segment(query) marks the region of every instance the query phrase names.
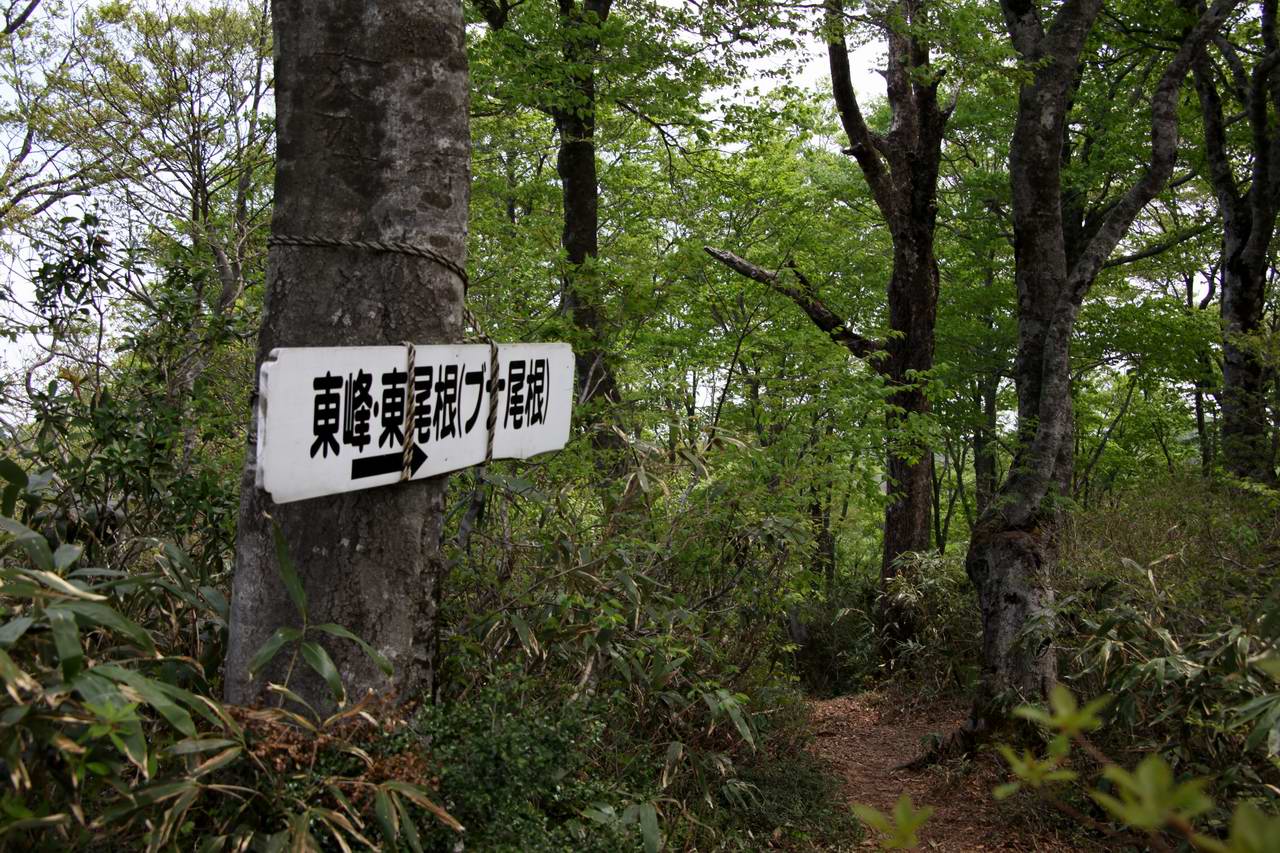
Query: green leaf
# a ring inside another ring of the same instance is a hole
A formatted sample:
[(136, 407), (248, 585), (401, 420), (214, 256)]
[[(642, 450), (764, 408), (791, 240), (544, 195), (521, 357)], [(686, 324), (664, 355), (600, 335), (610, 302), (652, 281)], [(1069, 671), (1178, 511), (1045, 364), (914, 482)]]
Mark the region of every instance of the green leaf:
[(0, 477), (2, 477), (11, 484), (20, 488), (25, 488), (28, 483), (28, 477), (26, 472), (16, 462), (6, 457), (0, 458)]
[(388, 847), (394, 849), (395, 843), (399, 836), (398, 814), (392, 803), (390, 796), (384, 788), (380, 787), (375, 791), (375, 817)]
[(740, 704), (737, 699), (726, 690), (722, 688), (715, 691), (721, 701), (721, 705), (727, 712), (739, 733), (752, 749), (756, 747), (753, 733), (749, 724), (742, 712)]
[(64, 678), (69, 680), (75, 677), (83, 667), (84, 655), (74, 614), (68, 610), (50, 607), (45, 611), (48, 619), (63, 673)]
[(320, 853), (321, 849), (317, 841), (310, 833), (311, 809), (292, 815), (289, 824), (289, 853)]
[(226, 597), (223, 592), (213, 587), (205, 586), (201, 586), (198, 591), (209, 607), (225, 624), (229, 619), (229, 605)]
[(22, 703), (23, 699), (19, 691), (32, 692), (40, 687), (39, 683), (14, 662), (7, 652), (0, 650), (0, 677), (4, 682), (8, 693), (15, 703)]
[(55, 571), (62, 572), (78, 560), (83, 551), (83, 547), (77, 544), (69, 543), (63, 543), (57, 548), (52, 557)]
[(371, 645), (344, 627), (333, 623), (325, 623), (319, 625), (311, 626), (313, 630), (321, 631), (336, 637), (347, 639), (356, 642), (385, 675), (389, 677), (393, 674), (393, 667), (387, 659)]
[[(1259, 715), (1258, 719), (1245, 743), (1246, 750), (1253, 750), (1265, 741), (1271, 740), (1272, 732), (1280, 727), (1280, 695), (1268, 697), (1270, 707), (1263, 713)], [(1270, 748), (1269, 752), (1274, 753)]]
[(65, 611), (72, 613), (83, 622), (111, 629), (127, 637), (146, 652), (155, 654), (156, 649), (153, 639), (145, 629), (123, 616), (112, 607), (95, 602), (79, 601), (65, 601), (47, 608), (46, 613)]
[(895, 804), (892, 816), (886, 815), (871, 807), (861, 804), (855, 804), (851, 807), (859, 820), (884, 835), (881, 844), (884, 849), (915, 849), (921, 845), (916, 834), (933, 813), (933, 808), (928, 806), (915, 809), (909, 795), (904, 793)]
[(23, 636), (35, 620), (31, 617), (21, 616), (10, 620), (0, 627), (0, 648), (9, 648)]
[(185, 582), (195, 571), (187, 554), (173, 542), (165, 542), (161, 547), (170, 566), (176, 570), (175, 574), (179, 580)]
[(222, 738), (188, 738), (174, 744), (169, 750), (171, 755), (178, 756), (196, 754), (217, 749), (223, 749), (227, 747), (237, 745), (238, 741)]
[(139, 770), (142, 774), (144, 779), (149, 779), (150, 775), (147, 757), (147, 747), (145, 737), (139, 722), (136, 718), (131, 721), (126, 722), (119, 731), (110, 735), (110, 739), (116, 746)]
[(198, 765), (191, 773), (191, 778), (198, 778), (213, 772), (226, 766), (236, 760), (243, 753), (243, 747), (236, 745), (228, 748)]
[(345, 705), (346, 700), (345, 691), (341, 676), (329, 655), (322, 646), (312, 641), (302, 642), (300, 649), (303, 659), (312, 669), (324, 679), (339, 706)]
[(1150, 754), (1131, 772), (1116, 765), (1106, 766), (1102, 775), (1114, 784), (1118, 797), (1098, 791), (1090, 791), (1090, 796), (1114, 816), (1134, 828), (1147, 831), (1159, 831), (1175, 816), (1186, 821), (1211, 809), (1214, 803), (1202, 792), (1208, 783), (1208, 779), (1195, 779), (1180, 783), (1176, 781), (1172, 770), (1164, 759), (1157, 754)]
[(14, 483), (6, 486), (0, 498), (0, 516), (12, 516), (15, 511), (18, 497), (21, 493), (22, 489), (18, 484)]
[(660, 788), (666, 788), (670, 781), (684, 753), (684, 744), (678, 741), (672, 741), (668, 745), (663, 769), (660, 782)]
[(994, 799), (999, 801), (1006, 799), (1014, 794), (1021, 789), (1021, 784), (1017, 782), (1011, 782), (997, 786), (992, 792)]
[(300, 629), (288, 627), (280, 627), (272, 635), (254, 654), (249, 665), (249, 673), (251, 678), (270, 662), (285, 644), (298, 640), (304, 634)]
[(1090, 702), (1081, 708), (1068, 688), (1059, 683), (1051, 689), (1049, 697), (1050, 714), (1032, 706), (1022, 706), (1014, 710), (1015, 715), (1039, 724), (1069, 737), (1085, 732), (1096, 730), (1103, 724), (1098, 713), (1108, 705), (1112, 697), (1105, 695)]
[(1228, 845), (1229, 853), (1280, 853), (1280, 816), (1269, 816), (1251, 804), (1245, 803), (1237, 806), (1232, 816)]
[(323, 808), (314, 808), (310, 811), (328, 827), (335, 841), (345, 853), (351, 853), (351, 848), (347, 841), (348, 836), (354, 839), (369, 849), (378, 849), (375, 845), (363, 836), (348, 816), (334, 810)]
[(448, 826), (456, 832), (463, 832), (464, 828), (462, 824), (444, 809), (429, 798), (426, 789), (418, 785), (400, 781), (392, 781), (384, 784), (384, 788), (397, 793), (406, 798), (435, 815), (441, 822)]
[[(310, 712), (315, 719), (319, 721), (319, 715), (313, 707), (304, 699), (286, 686), (272, 683), (267, 686), (268, 691), (275, 693)], [(317, 731), (316, 726), (306, 718), (282, 708), (275, 711), (300, 727), (313, 732)]]
[(516, 632), (525, 651), (531, 657), (540, 656), (540, 649), (537, 639), (524, 619), (517, 613), (512, 612), (508, 618)]
[(98, 674), (133, 688), (146, 703), (152, 707), (183, 735), (188, 738), (196, 736), (196, 727), (190, 714), (162, 691), (158, 683), (137, 672), (115, 665), (101, 665), (90, 669), (89, 673)]
[(31, 570), (23, 572), (25, 575), (38, 581), (45, 586), (59, 593), (69, 597), (86, 601), (99, 602), (108, 600), (107, 596), (93, 593), (51, 571)]
[(48, 544), (44, 537), (37, 534), (36, 535), (19, 537), (17, 540), (37, 569), (46, 572), (52, 572), (54, 568), (53, 556)]
[(875, 808), (859, 803), (853, 803), (851, 809), (857, 818), (865, 825), (882, 833), (890, 833), (893, 828), (893, 823), (889, 817)]
[(300, 616), (305, 623), (307, 619), (307, 603), (305, 591), (288, 548), (283, 532), (278, 523), (273, 521), (273, 531), (278, 569), (287, 590)]
[(399, 813), (399, 822), (405, 837), (405, 839), (413, 853), (423, 853), (423, 849), (416, 825), (403, 802), (396, 797), (395, 805)]
[(0, 837), (10, 832), (35, 829), (45, 829), (71, 823), (73, 817), (66, 813), (58, 813), (40, 817), (22, 819), (6, 824), (0, 832)]
[(661, 846), (661, 840), (656, 809), (652, 803), (644, 803), (639, 806), (638, 814), (642, 838), (646, 853), (658, 853)]

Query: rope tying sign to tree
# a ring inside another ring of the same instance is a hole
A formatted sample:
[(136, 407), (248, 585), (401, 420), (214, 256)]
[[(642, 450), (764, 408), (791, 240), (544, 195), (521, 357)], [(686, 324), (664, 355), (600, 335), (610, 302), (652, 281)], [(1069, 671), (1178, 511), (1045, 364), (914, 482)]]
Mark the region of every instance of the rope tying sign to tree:
[(490, 352), (489, 391), (490, 401), (487, 420), (487, 444), (484, 464), (488, 465), (492, 460), (494, 439), (499, 401), (499, 368), (498, 345), (492, 338), (485, 333), (478, 320), (468, 307), (463, 305), (464, 317), (476, 332), (476, 336), (463, 339), (469, 342), (477, 342), (489, 344)]
[(406, 351), (406, 358), (407, 366), (406, 373), (409, 389), (406, 395), (404, 426), (403, 430), (404, 442), (400, 482), (408, 482), (413, 474), (413, 452), (415, 444), (410, 437), (415, 425), (416, 405), (417, 396), (412, 387), (416, 371), (416, 347), (411, 341), (403, 341)]
[(273, 235), (267, 240), (268, 246), (308, 247), (327, 248), (346, 248), (385, 253), (401, 254), (429, 260), (448, 270), (458, 277), (465, 289), (469, 287), (469, 279), (467, 273), (459, 264), (437, 251), (428, 247), (406, 242), (394, 241), (372, 241), (348, 240), (311, 236), (283, 235)]
[[(428, 247), (401, 241), (366, 241), (295, 235), (273, 235), (267, 240), (268, 246), (331, 248), (344, 248), (405, 255), (427, 259), (452, 272), (463, 283), (464, 297), (469, 287), (469, 278), (464, 268), (444, 255)], [(464, 340), (485, 343), (490, 347), (490, 368), (489, 373), (490, 403), (487, 421), (486, 465), (492, 461), (498, 399), (498, 344), (486, 334), (474, 314), (464, 305), (464, 318), (477, 334)], [(413, 427), (416, 410), (416, 394), (408, 393), (405, 407), (404, 435), (408, 436)], [(401, 482), (409, 481), (413, 472), (413, 442), (405, 440)], [(406, 351), (407, 375), (412, 383), (416, 367), (416, 348), (410, 341), (403, 341)]]

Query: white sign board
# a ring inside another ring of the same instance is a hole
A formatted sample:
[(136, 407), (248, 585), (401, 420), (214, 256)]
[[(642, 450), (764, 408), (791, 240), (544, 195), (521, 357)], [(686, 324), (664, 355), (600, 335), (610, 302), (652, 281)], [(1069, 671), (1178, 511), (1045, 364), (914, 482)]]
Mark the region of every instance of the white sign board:
[[(409, 380), (405, 346), (274, 349), (260, 369), (256, 481), (278, 504), (400, 482), (404, 455), (405, 406), (412, 393), (415, 407), (410, 433), (412, 479), (421, 479), (483, 463), (486, 455), (490, 360), (489, 345), (417, 346), (413, 379)], [(574, 359), (568, 343), (498, 345), (499, 388), (493, 458), (524, 458), (563, 447), (568, 439), (573, 389)]]

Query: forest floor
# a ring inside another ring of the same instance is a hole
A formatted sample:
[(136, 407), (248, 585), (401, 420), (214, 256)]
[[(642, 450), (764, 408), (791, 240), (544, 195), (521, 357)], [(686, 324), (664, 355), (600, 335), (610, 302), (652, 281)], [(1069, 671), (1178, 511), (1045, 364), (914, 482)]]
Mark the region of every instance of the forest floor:
[[(967, 705), (957, 699), (925, 703), (890, 694), (866, 693), (813, 702), (812, 710), (813, 752), (833, 769), (843, 781), (843, 799), (848, 803), (864, 803), (889, 814), (902, 793), (909, 794), (915, 806), (930, 805), (936, 811), (919, 833), (922, 851), (1075, 851), (1083, 848), (1025, 804), (995, 802), (990, 790), (1006, 780), (999, 757), (989, 751), (961, 764), (946, 764), (919, 772), (895, 769), (923, 753), (931, 735), (944, 736), (965, 720)], [(876, 849), (876, 839), (867, 836), (859, 848)]]

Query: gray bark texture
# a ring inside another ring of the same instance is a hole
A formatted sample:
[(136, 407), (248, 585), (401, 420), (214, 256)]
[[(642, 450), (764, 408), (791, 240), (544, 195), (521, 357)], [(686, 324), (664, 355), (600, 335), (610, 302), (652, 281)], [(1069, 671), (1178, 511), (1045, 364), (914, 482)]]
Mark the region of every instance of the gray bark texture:
[[(1263, 330), (1266, 299), (1266, 278), (1280, 204), (1280, 125), (1277, 120), (1280, 109), (1280, 35), (1277, 31), (1277, 0), (1261, 0), (1258, 17), (1264, 50), (1251, 69), (1246, 69), (1241, 51), (1223, 36), (1213, 40), (1226, 73), (1222, 71), (1207, 45), (1198, 50), (1192, 69), (1204, 126), (1208, 176), (1217, 198), (1223, 226), (1221, 312), (1223, 326), (1222, 447), (1225, 466), (1235, 476), (1273, 484), (1276, 478), (1266, 401), (1268, 370), (1262, 355), (1245, 340)], [(1237, 180), (1232, 161), (1239, 156), (1228, 149), (1227, 118), (1219, 88), (1228, 90), (1242, 106), (1249, 129), (1248, 186), (1244, 189)]]
[[(901, 0), (885, 11), (884, 31), (888, 42), (886, 84), (892, 116), (889, 130), (881, 136), (865, 122), (850, 80), (844, 0), (826, 0), (825, 8), (832, 91), (849, 148), (845, 151), (857, 161), (891, 237), (893, 248), (892, 272), (886, 290), (890, 335), (884, 344), (885, 356), (875, 366), (894, 390), (886, 416), (886, 433), (892, 437), (907, 431), (910, 419), (929, 414), (931, 407), (917, 377), (933, 369), (939, 274), (934, 248), (937, 208), (937, 187), (945, 129), (954, 105), (939, 104), (938, 91), (944, 73), (931, 64), (931, 44), (916, 31), (928, 21), (926, 4), (917, 0)], [(902, 570), (902, 555), (930, 549), (932, 450), (916, 441), (892, 440), (887, 453), (888, 502), (885, 510), (881, 573), (882, 589)], [(909, 612), (895, 605), (894, 596), (882, 595), (876, 618), (885, 657), (917, 632)]]
[(1045, 26), (1040, 5), (1029, 0), (1001, 0), (1010, 41), (1034, 77), (1022, 86), (1010, 157), (1015, 242), (1018, 336), (1015, 372), (1018, 400), (1018, 444), (1007, 478), (973, 529), (965, 567), (977, 590), (983, 619), (983, 679), (968, 729), (978, 733), (1001, 719), (1011, 697), (1042, 697), (1056, 679), (1056, 657), (1052, 642), (1053, 594), (1050, 581), (1056, 525), (1052, 498), (1070, 484), (1074, 461), (1070, 350), (1074, 323), (1089, 287), (1140, 211), (1168, 182), (1177, 155), (1177, 98), (1195, 52), (1216, 29), (1237, 0), (1221, 0), (1199, 17), (1165, 67), (1151, 101), (1151, 144), (1149, 164), (1132, 184), (1109, 204), (1108, 212), (1086, 239), (1068, 239), (1077, 229), (1064, 219), (1064, 159), (1065, 128), (1088, 35), (1103, 5), (1102, 0), (1066, 0)]
[[(273, 234), (350, 240), (401, 241), (427, 246), (462, 264), (465, 256), (469, 194), (468, 78), (461, 5), (443, 0), (273, 0), (278, 148)], [(227, 701), (244, 704), (260, 701), (267, 681), (280, 681), (289, 656), (282, 652), (268, 669), (251, 679), (247, 667), (255, 651), (281, 626), (301, 624), (277, 572), (271, 519), (281, 527), (308, 594), (310, 623), (335, 622), (349, 629), (384, 653), (396, 669), (388, 680), (354, 643), (328, 638), (323, 642), (344, 678), (349, 695), (392, 689), (404, 699), (433, 689), (436, 613), (444, 567), (440, 547), (445, 477), (278, 506), (254, 486), (255, 430), (251, 428), (244, 474), (225, 687)], [(258, 347), (258, 363), (275, 347), (451, 343), (461, 337), (464, 285), (452, 273), (424, 258), (347, 249), (273, 246), (269, 256), (265, 314)], [(310, 702), (329, 704), (323, 685), (300, 665), (290, 686)]]

